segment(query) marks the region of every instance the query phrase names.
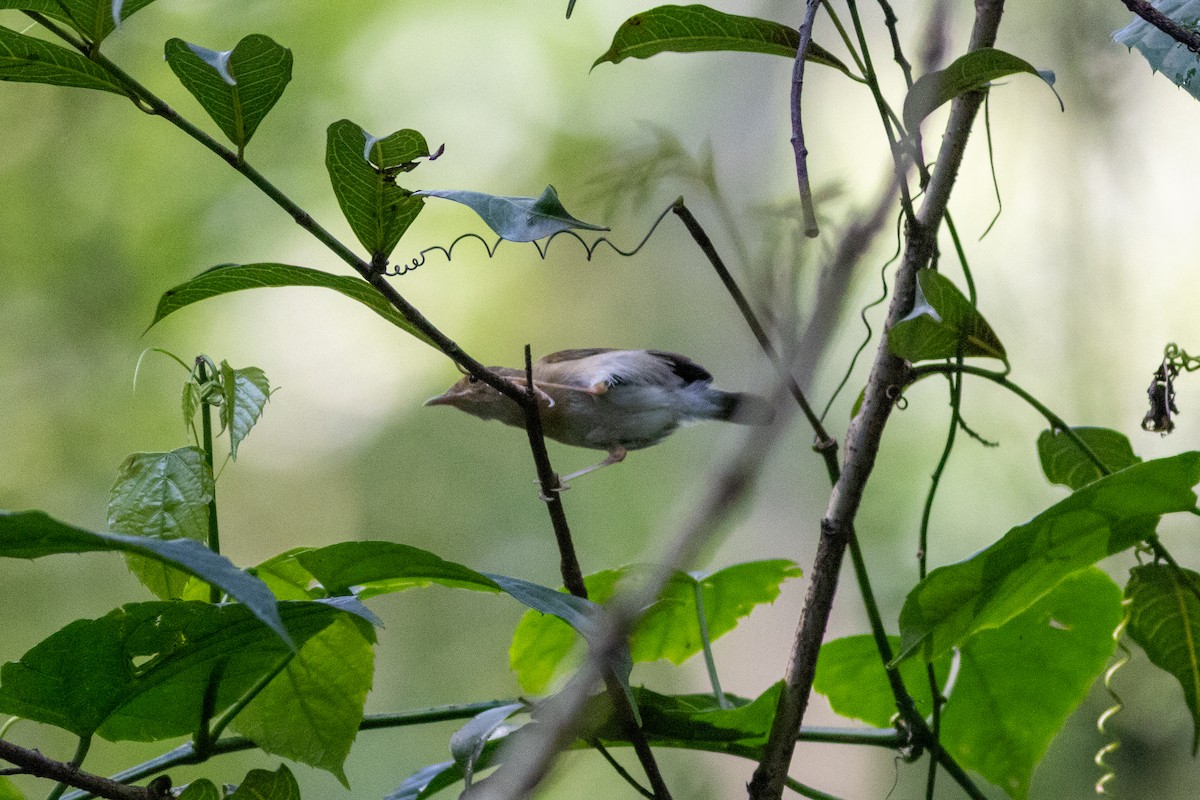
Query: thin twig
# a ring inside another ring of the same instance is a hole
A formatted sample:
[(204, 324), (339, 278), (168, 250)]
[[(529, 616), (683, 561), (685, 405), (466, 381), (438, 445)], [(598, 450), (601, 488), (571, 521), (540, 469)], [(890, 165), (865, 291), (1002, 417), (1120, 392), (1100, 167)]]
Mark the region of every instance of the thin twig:
[(811, 238), (818, 237), (819, 233), (807, 166), (807, 151), (803, 130), (801, 108), (802, 90), (807, 52), (812, 39), (812, 29), (817, 11), (823, 0), (807, 0), (805, 17), (799, 29), (799, 41), (793, 67), (790, 98), (791, 102), (792, 144), (795, 157), (795, 167), (798, 181), (799, 195), (803, 216), (805, 235)]
[(62, 784), (87, 791), (96, 796), (116, 800), (162, 800), (163, 795), (148, 787), (128, 786), (98, 775), (82, 771), (76, 764), (57, 761), (43, 755), (36, 750), (24, 748), (5, 740), (0, 740), (0, 759), (19, 766), (24, 774), (56, 781)]
[(1166, 15), (1144, 0), (1120, 0), (1124, 5), (1133, 13), (1176, 41), (1184, 45), (1194, 53), (1200, 53), (1200, 32), (1184, 27)]

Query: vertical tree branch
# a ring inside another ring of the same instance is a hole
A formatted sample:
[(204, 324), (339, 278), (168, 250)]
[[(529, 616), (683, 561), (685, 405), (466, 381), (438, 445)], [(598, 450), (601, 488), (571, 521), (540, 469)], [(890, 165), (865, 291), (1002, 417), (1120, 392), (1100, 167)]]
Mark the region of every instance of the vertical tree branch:
[(820, 234), (816, 217), (807, 167), (807, 151), (803, 131), (801, 109), (802, 91), (807, 51), (811, 42), (814, 19), (822, 0), (807, 0), (806, 14), (799, 30), (799, 40), (796, 57), (794, 63), (790, 97), (791, 101), (792, 143), (795, 156), (795, 164), (806, 237), (815, 238)]
[[(906, 364), (888, 350), (886, 331), (912, 308), (917, 271), (929, 263), (975, 115), (982, 101), (982, 92), (973, 92), (954, 99), (940, 152), (922, 206), (908, 225), (905, 255), (897, 274), (894, 293), (860, 409), (846, 436), (844, 465), (821, 524), (821, 536), (804, 609), (800, 619), (771, 735), (749, 790), (753, 800), (776, 800), (781, 797), (795, 742), (811, 691), (817, 658), (836, 591), (843, 554), (853, 534), (853, 524), (880, 445), (881, 438), (899, 388), (904, 384)], [(993, 45), (1003, 9), (1003, 0), (976, 0), (976, 18), (969, 50)]]

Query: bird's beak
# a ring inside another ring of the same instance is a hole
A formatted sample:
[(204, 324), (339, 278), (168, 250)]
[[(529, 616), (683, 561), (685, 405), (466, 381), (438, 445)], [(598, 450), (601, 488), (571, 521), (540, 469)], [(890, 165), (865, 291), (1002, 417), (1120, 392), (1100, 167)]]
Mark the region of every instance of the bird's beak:
[(422, 404), (425, 406), (454, 405), (456, 398), (451, 392), (449, 392), (429, 398)]

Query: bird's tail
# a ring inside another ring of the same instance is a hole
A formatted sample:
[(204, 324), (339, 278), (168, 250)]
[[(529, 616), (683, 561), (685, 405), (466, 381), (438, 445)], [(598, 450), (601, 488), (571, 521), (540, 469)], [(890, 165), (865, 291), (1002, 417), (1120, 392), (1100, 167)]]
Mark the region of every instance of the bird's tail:
[(761, 425), (770, 424), (774, 419), (775, 411), (772, 405), (768, 400), (752, 394), (731, 392), (721, 392), (718, 401), (718, 408), (715, 418), (740, 424)]

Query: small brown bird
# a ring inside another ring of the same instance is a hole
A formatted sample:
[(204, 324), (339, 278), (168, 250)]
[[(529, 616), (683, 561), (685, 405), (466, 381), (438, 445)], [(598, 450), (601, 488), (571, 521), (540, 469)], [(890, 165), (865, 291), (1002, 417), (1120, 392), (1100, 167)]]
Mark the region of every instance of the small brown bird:
[[(753, 395), (713, 389), (711, 373), (683, 355), (654, 350), (624, 350), (597, 348), (567, 350), (549, 354), (532, 365), (533, 384), (539, 396), (544, 435), (565, 444), (608, 451), (608, 457), (599, 463), (559, 479), (564, 482), (624, 459), (627, 451), (656, 445), (681, 426), (712, 418), (746, 424), (768, 424), (774, 411), (767, 400)], [(524, 414), (516, 403), (469, 374), (441, 395), (429, 399), (424, 405), (448, 405), (484, 419), (524, 428)], [(527, 383), (524, 370), (493, 366), (492, 370), (523, 389)]]

